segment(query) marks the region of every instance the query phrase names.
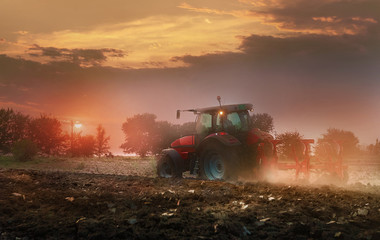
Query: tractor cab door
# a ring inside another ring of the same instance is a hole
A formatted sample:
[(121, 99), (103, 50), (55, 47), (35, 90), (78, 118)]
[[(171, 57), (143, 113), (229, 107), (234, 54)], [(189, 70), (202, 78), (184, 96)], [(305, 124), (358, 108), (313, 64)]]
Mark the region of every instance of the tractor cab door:
[(195, 144), (196, 146), (207, 136), (213, 132), (213, 127), (212, 120), (213, 118), (211, 113), (202, 113), (198, 114), (196, 122), (196, 131)]

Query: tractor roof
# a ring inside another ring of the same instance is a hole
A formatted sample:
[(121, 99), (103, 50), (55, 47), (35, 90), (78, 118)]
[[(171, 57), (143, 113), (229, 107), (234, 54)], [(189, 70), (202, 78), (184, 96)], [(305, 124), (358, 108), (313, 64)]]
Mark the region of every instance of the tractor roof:
[(243, 111), (247, 110), (251, 110), (253, 109), (253, 105), (251, 104), (235, 104), (231, 105), (226, 105), (211, 107), (195, 109), (195, 111), (199, 113), (208, 112), (213, 112), (220, 111), (221, 109), (226, 111), (229, 112)]

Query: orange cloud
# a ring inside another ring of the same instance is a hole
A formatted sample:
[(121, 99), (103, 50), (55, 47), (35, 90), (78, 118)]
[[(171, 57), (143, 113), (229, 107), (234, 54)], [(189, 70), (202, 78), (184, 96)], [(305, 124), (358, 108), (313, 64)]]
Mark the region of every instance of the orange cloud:
[(230, 11), (220, 10), (208, 8), (198, 8), (186, 3), (183, 3), (177, 7), (195, 12), (202, 13), (212, 14), (221, 15), (227, 15), (237, 17), (244, 17), (249, 15), (249, 11), (247, 10), (234, 10)]
[(341, 20), (342, 19), (338, 19), (336, 16), (332, 16), (330, 17), (314, 17), (312, 18), (314, 21), (329, 22), (327, 23), (340, 22)]
[(25, 58), (47, 62), (54, 57), (58, 60), (72, 56), (74, 49), (91, 49), (95, 51), (105, 49), (115, 49), (123, 51), (125, 55), (116, 57), (108, 56), (100, 62), (102, 65), (123, 68), (155, 68), (180, 67), (187, 66), (182, 62), (171, 62), (172, 57), (190, 54), (197, 55), (222, 51), (237, 51), (240, 41), (236, 36), (244, 33), (249, 34), (246, 28), (255, 26), (250, 19), (243, 20), (224, 16), (208, 16), (210, 17), (185, 15), (186, 16), (159, 16), (146, 18), (130, 22), (99, 26), (92, 30), (82, 32), (69, 30), (37, 34), (28, 34), (18, 38), (17, 45), (12, 52), (8, 52), (9, 56), (24, 55), (26, 50), (31, 55)]
[(355, 21), (363, 22), (374, 23), (374, 24), (379, 22), (373, 18), (365, 18), (357, 17), (353, 17), (352, 20)]

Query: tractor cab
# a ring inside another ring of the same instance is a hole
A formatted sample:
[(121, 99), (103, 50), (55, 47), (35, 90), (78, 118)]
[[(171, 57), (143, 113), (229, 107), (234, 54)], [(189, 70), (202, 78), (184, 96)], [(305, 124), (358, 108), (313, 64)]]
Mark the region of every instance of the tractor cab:
[(196, 109), (195, 112), (197, 114), (196, 125), (196, 136), (200, 141), (209, 135), (215, 133), (227, 133), (234, 136), (239, 139), (245, 135), (250, 129), (250, 117), (249, 113), (252, 109), (252, 104), (237, 104), (235, 105), (228, 105), (221, 107), (212, 107), (208, 108)]

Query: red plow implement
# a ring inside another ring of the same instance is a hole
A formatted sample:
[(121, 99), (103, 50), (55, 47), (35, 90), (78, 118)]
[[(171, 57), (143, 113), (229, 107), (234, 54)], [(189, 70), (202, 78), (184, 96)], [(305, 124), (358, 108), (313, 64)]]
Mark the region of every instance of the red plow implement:
[(343, 163), (343, 148), (341, 143), (334, 141), (330, 143), (326, 143), (324, 147), (326, 148), (325, 155), (323, 159), (313, 156), (311, 146), (316, 142), (312, 139), (302, 139), (295, 142), (290, 145), (292, 154), (292, 159), (283, 159), (279, 158), (278, 149), (283, 143), (281, 140), (273, 140), (270, 142), (271, 146), (271, 151), (268, 152), (267, 147), (268, 149), (267, 143), (261, 143), (258, 149), (259, 153), (260, 175), (261, 178), (265, 178), (265, 174), (269, 172), (275, 173), (279, 170), (294, 170), (296, 180), (304, 179), (309, 182), (310, 178), (311, 172), (318, 172), (340, 182), (346, 182), (348, 179), (347, 170), (348, 166)]

